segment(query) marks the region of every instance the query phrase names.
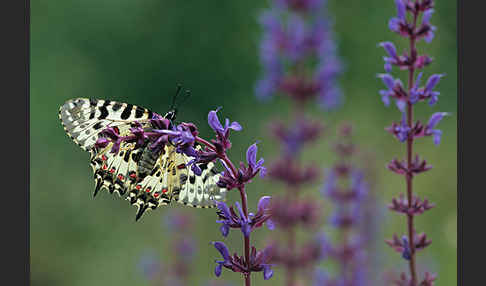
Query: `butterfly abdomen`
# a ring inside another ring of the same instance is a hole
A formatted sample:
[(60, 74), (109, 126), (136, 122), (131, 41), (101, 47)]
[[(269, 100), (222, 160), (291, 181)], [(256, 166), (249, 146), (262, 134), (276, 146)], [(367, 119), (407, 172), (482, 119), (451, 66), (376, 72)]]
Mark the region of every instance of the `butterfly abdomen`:
[(159, 154), (153, 151), (152, 151), (150, 147), (146, 145), (142, 151), (140, 160), (137, 162), (138, 174), (140, 178), (141, 179), (142, 179), (151, 173), (153, 169), (154, 171), (154, 167), (158, 158)]

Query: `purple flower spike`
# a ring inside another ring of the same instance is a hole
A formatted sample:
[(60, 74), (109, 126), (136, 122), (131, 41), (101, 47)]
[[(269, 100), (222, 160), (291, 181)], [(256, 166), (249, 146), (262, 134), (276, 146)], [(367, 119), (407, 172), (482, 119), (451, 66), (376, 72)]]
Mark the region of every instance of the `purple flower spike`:
[(402, 54), (398, 56), (396, 47), (390, 42), (379, 43), (385, 50), (387, 54), (384, 58), (385, 64), (385, 71), (389, 72), (393, 66), (398, 66), (400, 70), (406, 70), (409, 76), (409, 82), (407, 86), (400, 84), (389, 75), (380, 75), (388, 90), (379, 90), (385, 105), (389, 105), (390, 97), (395, 99), (398, 107), (403, 115), (401, 121), (385, 129), (392, 134), (401, 142), (407, 141), (405, 160), (393, 159), (388, 165), (388, 169), (397, 174), (401, 175), (406, 181), (406, 194), (401, 194), (399, 198), (394, 198), (389, 206), (390, 210), (404, 214), (408, 225), (408, 233), (401, 238), (395, 234), (392, 240), (386, 240), (386, 243), (399, 252), (409, 265), (409, 271), (408, 276), (404, 271), (400, 276), (399, 280), (394, 280), (395, 284), (404, 286), (409, 285), (432, 286), (436, 276), (427, 273), (425, 280), (419, 281), (415, 252), (431, 243), (424, 233), (416, 236), (414, 228), (414, 217), (433, 207), (433, 203), (429, 203), (427, 199), (422, 200), (414, 193), (413, 182), (413, 177), (432, 168), (425, 160), (420, 160), (417, 153), (413, 159), (413, 152), (417, 152), (413, 146), (416, 138), (431, 136), (435, 145), (439, 145), (441, 141), (442, 131), (436, 128), (437, 124), (449, 113), (439, 112), (432, 114), (427, 124), (423, 124), (420, 119), (413, 122), (414, 106), (420, 102), (426, 102), (431, 106), (437, 103), (440, 92), (434, 90), (444, 74), (433, 74), (427, 80), (424, 86), (420, 86), (423, 74), (422, 70), (432, 62), (432, 57), (422, 52), (416, 44), (422, 39), (429, 44), (433, 40), (436, 29), (431, 23), (431, 18), (434, 12), (435, 0), (395, 0), (397, 16), (390, 19), (388, 24), (389, 29), (406, 39), (408, 43)]

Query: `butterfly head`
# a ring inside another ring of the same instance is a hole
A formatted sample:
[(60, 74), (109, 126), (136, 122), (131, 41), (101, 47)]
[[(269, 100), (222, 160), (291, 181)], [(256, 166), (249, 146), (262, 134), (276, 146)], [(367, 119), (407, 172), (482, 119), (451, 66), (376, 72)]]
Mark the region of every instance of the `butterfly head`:
[(176, 118), (177, 113), (177, 109), (175, 108), (173, 108), (173, 109), (167, 112), (164, 116), (164, 118), (165, 118), (171, 121), (171, 122), (175, 120)]

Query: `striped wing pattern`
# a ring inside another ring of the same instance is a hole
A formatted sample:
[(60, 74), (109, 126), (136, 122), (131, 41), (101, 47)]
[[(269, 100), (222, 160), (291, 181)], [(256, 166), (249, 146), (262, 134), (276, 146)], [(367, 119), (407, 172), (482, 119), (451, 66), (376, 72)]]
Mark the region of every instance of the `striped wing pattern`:
[(86, 151), (90, 151), (98, 138), (98, 134), (107, 127), (118, 127), (121, 132), (129, 129), (130, 123), (136, 120), (141, 123), (147, 121), (152, 118), (153, 113), (147, 109), (129, 104), (114, 101), (83, 98), (78, 98), (69, 100), (60, 107), (59, 116), (66, 132), (76, 144)]
[(94, 197), (103, 189), (125, 198), (133, 205), (137, 207), (136, 221), (148, 210), (170, 204), (173, 200), (184, 205), (201, 208), (215, 207), (215, 200), (225, 200), (226, 189), (218, 187), (216, 183), (220, 175), (216, 170), (214, 163), (203, 164), (199, 165), (203, 171), (199, 177), (186, 165), (192, 158), (176, 152), (175, 147), (171, 145), (166, 145), (164, 151), (158, 158), (148, 174), (142, 173), (139, 168), (143, 153), (148, 151), (148, 145), (135, 149), (135, 143), (122, 142), (119, 153), (111, 153), (112, 143), (102, 149), (94, 148), (94, 144), (98, 138), (99, 133), (106, 127), (116, 127), (122, 137), (129, 133), (130, 124), (136, 120), (146, 128), (152, 128), (148, 122), (153, 113), (146, 109), (129, 104), (112, 101), (78, 98), (67, 101), (60, 109), (59, 116), (66, 132), (82, 149), (87, 151), (91, 154), (90, 163), (94, 173), (95, 185)]

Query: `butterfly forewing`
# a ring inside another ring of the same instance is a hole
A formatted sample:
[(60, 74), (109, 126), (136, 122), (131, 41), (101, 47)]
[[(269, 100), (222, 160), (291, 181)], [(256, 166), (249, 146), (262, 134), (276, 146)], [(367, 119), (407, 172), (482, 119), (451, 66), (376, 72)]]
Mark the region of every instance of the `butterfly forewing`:
[(91, 150), (98, 138), (98, 134), (107, 127), (118, 127), (121, 133), (130, 127), (130, 123), (135, 121), (144, 122), (151, 118), (153, 114), (150, 110), (140, 107), (134, 105), (107, 100), (102, 100), (83, 98), (77, 98), (66, 101), (60, 108), (59, 115), (65, 130), (68, 134), (82, 149), (87, 151)]
[(155, 209), (160, 206), (169, 204), (174, 200), (185, 205), (202, 208), (214, 207), (217, 200), (225, 200), (226, 189), (218, 187), (216, 183), (220, 177), (213, 163), (201, 164), (202, 174), (198, 176), (187, 165), (193, 158), (177, 152), (174, 146), (167, 144), (161, 154), (152, 152), (147, 139), (143, 146), (137, 146), (133, 143), (121, 142), (119, 153), (112, 153), (113, 142), (102, 148), (95, 147), (95, 143), (98, 139), (101, 131), (108, 127), (114, 127), (119, 136), (126, 136), (130, 134), (130, 128), (136, 120), (146, 130), (153, 128), (149, 122), (153, 114), (150, 110), (129, 104), (113, 101), (82, 98), (70, 99), (60, 107), (59, 116), (66, 132), (82, 149), (90, 152), (95, 182), (95, 196), (103, 189), (121, 196), (125, 196), (128, 201), (137, 208), (137, 221), (148, 209)]

